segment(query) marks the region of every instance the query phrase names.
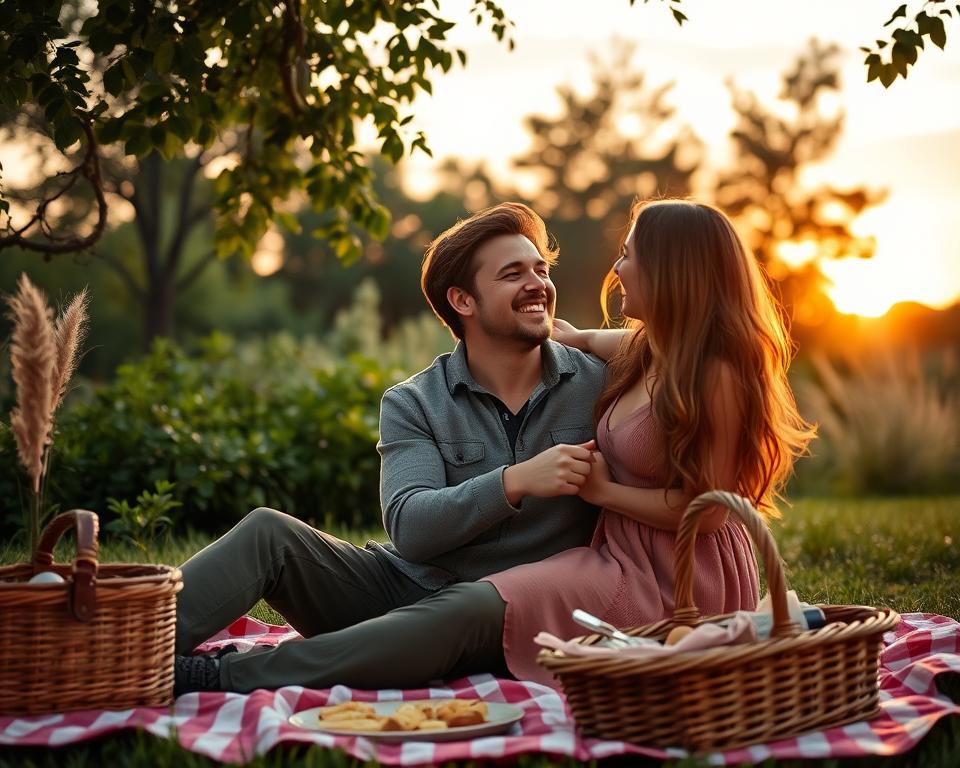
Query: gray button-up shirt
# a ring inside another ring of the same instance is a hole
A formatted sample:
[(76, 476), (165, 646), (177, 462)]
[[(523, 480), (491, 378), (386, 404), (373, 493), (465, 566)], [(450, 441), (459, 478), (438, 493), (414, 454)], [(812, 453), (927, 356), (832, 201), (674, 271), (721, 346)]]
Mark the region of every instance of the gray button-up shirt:
[(427, 589), (436, 589), (456, 581), (472, 581), (519, 564), (539, 560), (563, 550), (588, 543), (599, 510), (576, 496), (526, 497), (516, 508), (507, 501), (502, 478), (505, 467), (526, 460), (555, 445), (584, 443), (595, 435), (591, 410), (603, 386), (604, 366), (599, 359), (549, 340), (542, 345), (543, 378), (531, 395), (518, 435), (515, 457), (492, 397), (469, 373), (464, 345), (459, 343), (452, 353), (438, 357), (430, 367), (386, 391), (381, 404), (379, 452), (381, 456), (381, 502), (385, 528), (392, 542), (385, 545), (370, 543), (388, 557), (394, 566)]

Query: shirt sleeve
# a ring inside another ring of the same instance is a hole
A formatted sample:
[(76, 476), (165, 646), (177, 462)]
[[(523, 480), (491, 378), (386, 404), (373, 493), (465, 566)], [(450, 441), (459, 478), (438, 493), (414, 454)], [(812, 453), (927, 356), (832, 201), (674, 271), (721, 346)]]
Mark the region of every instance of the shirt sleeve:
[(385, 392), (381, 406), (379, 451), (381, 459), (380, 496), (385, 529), (400, 556), (412, 562), (424, 562), (465, 545), (492, 527), (520, 512), (506, 498), (502, 477), (505, 465), (481, 474), (455, 486), (447, 487), (445, 465), (434, 435), (420, 406), (398, 388)]

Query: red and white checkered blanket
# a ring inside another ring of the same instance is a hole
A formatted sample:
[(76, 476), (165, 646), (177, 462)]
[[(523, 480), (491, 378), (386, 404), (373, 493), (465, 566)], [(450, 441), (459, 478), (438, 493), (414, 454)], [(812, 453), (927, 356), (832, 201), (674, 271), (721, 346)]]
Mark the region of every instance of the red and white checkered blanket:
[[(659, 751), (619, 742), (580, 738), (562, 696), (548, 687), (481, 675), (449, 682), (443, 687), (415, 690), (360, 691), (338, 686), (328, 690), (313, 690), (295, 686), (243, 695), (234, 693), (185, 694), (170, 709), (144, 708), (121, 711), (89, 711), (22, 718), (0, 717), (0, 745), (56, 747), (98, 737), (125, 728), (140, 728), (162, 737), (176, 737), (185, 748), (224, 762), (240, 762), (266, 752), (279, 743), (304, 742), (339, 748), (360, 759), (375, 759), (386, 765), (416, 765), (500, 757), (528, 753), (547, 753), (587, 760), (629, 753), (661, 757), (680, 757), (681, 750)], [(896, 632), (886, 636), (880, 674), (882, 714), (873, 720), (719, 754), (710, 762), (726, 765), (761, 761), (767, 758), (809, 758), (900, 754), (914, 747), (941, 716), (960, 713), (960, 706), (938, 691), (933, 678), (942, 673), (960, 674), (960, 624), (952, 618), (927, 614), (905, 614)], [(400, 744), (377, 743), (363, 737), (336, 737), (287, 724), (292, 712), (345, 700), (382, 701), (447, 697), (468, 697), (520, 705), (526, 716), (508, 734), (450, 743), (409, 742)], [(272, 644), (298, 636), (287, 627), (270, 626), (245, 617), (203, 646), (208, 650), (233, 642), (243, 651), (256, 643)]]

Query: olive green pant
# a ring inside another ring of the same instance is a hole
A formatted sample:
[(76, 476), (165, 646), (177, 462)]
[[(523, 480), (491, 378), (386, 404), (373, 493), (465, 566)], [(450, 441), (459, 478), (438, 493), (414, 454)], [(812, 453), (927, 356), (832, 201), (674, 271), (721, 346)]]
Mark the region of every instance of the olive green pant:
[(290, 685), (324, 688), (337, 684), (369, 689), (418, 687), (439, 678), (486, 672), (508, 677), (503, 655), (502, 639), (505, 604), (489, 582), (461, 583), (436, 592), (425, 589), (393, 567), (384, 556), (337, 539), (279, 511), (259, 507), (228, 532), (182, 565), (184, 588), (178, 596), (176, 653), (189, 654), (196, 646), (250, 610), (262, 597), (305, 638), (223, 656), (220, 662), (221, 689), (244, 692)]

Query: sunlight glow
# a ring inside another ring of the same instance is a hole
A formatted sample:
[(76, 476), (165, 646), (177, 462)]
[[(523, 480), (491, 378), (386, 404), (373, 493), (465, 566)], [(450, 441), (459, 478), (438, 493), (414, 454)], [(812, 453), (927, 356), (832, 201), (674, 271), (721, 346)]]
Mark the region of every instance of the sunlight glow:
[(776, 252), (779, 259), (792, 269), (796, 269), (805, 265), (814, 260), (818, 253), (818, 247), (816, 242), (811, 239), (805, 239), (801, 241), (782, 241), (776, 245)]
[[(934, 230), (915, 226), (916, 222), (935, 214), (944, 201), (892, 198), (887, 203), (867, 211), (856, 219), (851, 229), (858, 236), (877, 236), (877, 251), (872, 259), (849, 258), (822, 262), (822, 270), (832, 284), (826, 292), (839, 312), (867, 317), (882, 317), (894, 303), (913, 301), (937, 309), (947, 307), (956, 300), (956, 287), (960, 273), (960, 260), (956, 240), (950, 240), (949, 227)], [(943, 221), (950, 215), (945, 211)]]
[(256, 250), (251, 258), (251, 267), (258, 276), (264, 277), (274, 274), (283, 266), (285, 260), (284, 249), (284, 237), (277, 231), (272, 229), (267, 231), (261, 239)]

